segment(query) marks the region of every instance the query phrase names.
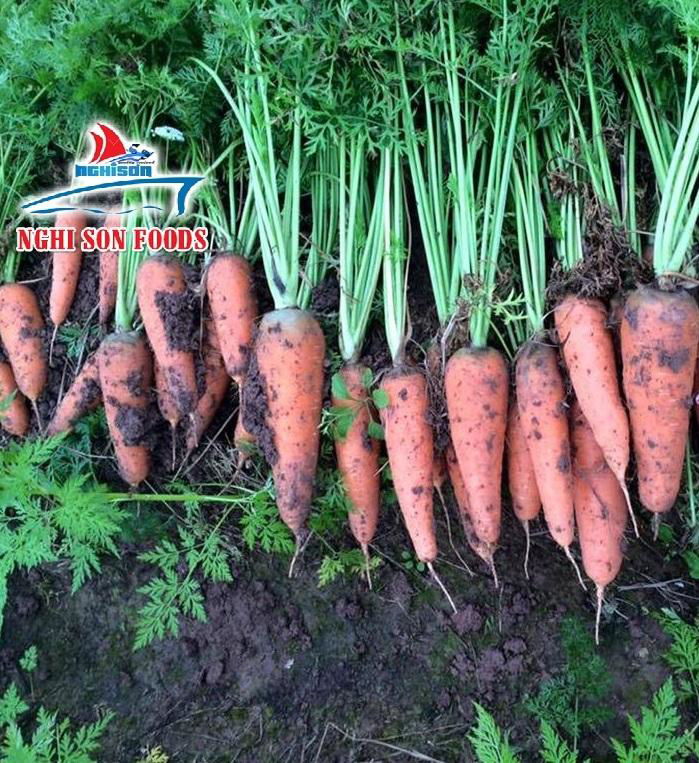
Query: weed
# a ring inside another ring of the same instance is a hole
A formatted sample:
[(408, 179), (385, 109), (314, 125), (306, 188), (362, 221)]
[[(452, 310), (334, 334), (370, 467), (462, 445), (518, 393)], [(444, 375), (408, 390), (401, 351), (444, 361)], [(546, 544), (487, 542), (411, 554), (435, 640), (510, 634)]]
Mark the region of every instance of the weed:
[[(20, 696), (15, 684), (13, 682), (0, 697), (0, 759), (7, 763), (94, 763), (97, 759), (92, 755), (98, 750), (99, 740), (114, 715), (109, 711), (94, 723), (80, 727), (75, 731), (71, 731), (69, 719), (59, 721), (57, 713), (52, 713), (40, 706), (37, 711), (35, 726), (30, 738), (24, 738), (28, 724), (24, 717), (30, 708)], [(33, 670), (36, 666), (37, 655), (35, 647), (31, 647), (20, 661), (20, 666), (25, 670)]]
[(371, 557), (368, 562), (359, 548), (331, 553), (325, 556), (322, 561), (318, 573), (319, 587), (326, 586), (343, 576), (364, 575), (368, 567), (371, 572), (379, 567), (383, 560), (376, 556)]
[(609, 674), (604, 662), (595, 649), (594, 641), (581, 621), (576, 618), (565, 618), (561, 626), (561, 640), (566, 662), (561, 675), (543, 683), (537, 696), (526, 700), (525, 705), (529, 712), (552, 727), (563, 731), (573, 739), (575, 749), (582, 730), (596, 728), (611, 716), (611, 710), (602, 703), (610, 688)]
[(501, 730), (490, 713), (485, 710), (480, 704), (474, 702), (477, 718), (476, 725), (468, 735), (468, 739), (473, 747), (474, 752), (480, 763), (518, 763), (518, 759), (509, 743), (507, 734)]
[(176, 539), (163, 539), (151, 550), (141, 554), (138, 559), (153, 564), (160, 573), (139, 589), (139, 593), (147, 597), (147, 603), (138, 611), (134, 649), (140, 649), (157, 639), (178, 635), (181, 617), (191, 617), (202, 622), (207, 620), (200, 579), (216, 582), (232, 582), (231, 563), (239, 558), (239, 551), (228, 543), (222, 531), (232, 507), (222, 511), (215, 525), (207, 522), (201, 503), (194, 501), (184, 503), (184, 515), (178, 522)]
[(672, 639), (672, 644), (664, 657), (677, 676), (678, 688), (678, 695), (681, 700), (693, 698), (699, 709), (699, 615), (695, 619), (694, 625), (683, 620), (672, 610), (664, 609), (658, 618), (663, 628)]
[(73, 577), (72, 590), (76, 590), (94, 573), (100, 570), (100, 555), (106, 553), (118, 554), (115, 542), (120, 530), (125, 511), (109, 501), (105, 488), (97, 483), (83, 467), (80, 471), (64, 469), (61, 452), (62, 436), (50, 439), (12, 443), (0, 451), (0, 629), (2, 625), (2, 614), (7, 596), (7, 585), (10, 575), (17, 569), (29, 569), (47, 562), (68, 560)]

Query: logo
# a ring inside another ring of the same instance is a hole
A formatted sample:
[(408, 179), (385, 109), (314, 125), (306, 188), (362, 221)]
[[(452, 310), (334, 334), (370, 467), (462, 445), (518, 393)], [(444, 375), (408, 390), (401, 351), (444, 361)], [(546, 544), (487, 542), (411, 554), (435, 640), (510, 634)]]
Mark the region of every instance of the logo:
[[(21, 208), (27, 214), (44, 216), (75, 209), (79, 209), (103, 215), (106, 211), (89, 204), (89, 197), (122, 190), (148, 189), (154, 187), (172, 187), (176, 193), (174, 200), (177, 215), (183, 215), (187, 210), (190, 192), (205, 177), (183, 174), (159, 174), (157, 151), (134, 140), (125, 140), (113, 126), (103, 122), (97, 122), (88, 132), (92, 146), (89, 158), (74, 162), (72, 169), (73, 185), (53, 190), (44, 195), (26, 201)], [(137, 208), (117, 210), (117, 214), (125, 215), (137, 210)], [(148, 208), (163, 211), (161, 207), (149, 203)], [(80, 197), (80, 203), (70, 203), (75, 197)]]

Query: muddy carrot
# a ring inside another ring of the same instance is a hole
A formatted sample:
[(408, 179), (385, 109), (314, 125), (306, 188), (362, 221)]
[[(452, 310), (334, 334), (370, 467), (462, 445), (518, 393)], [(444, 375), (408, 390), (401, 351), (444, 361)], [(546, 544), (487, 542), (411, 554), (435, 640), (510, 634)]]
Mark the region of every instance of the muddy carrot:
[(197, 447), (202, 436), (211, 423), (222, 403), (230, 385), (230, 380), (225, 368), (221, 354), (214, 321), (207, 320), (202, 355), (204, 370), (204, 390), (193, 413), (187, 434), (187, 452)]
[(212, 316), (219, 338), (224, 363), (230, 376), (240, 385), (248, 367), (258, 313), (257, 302), (252, 280), (252, 272), (248, 261), (241, 256), (230, 254), (218, 254), (211, 260), (206, 272), (206, 288)]
[[(155, 256), (145, 260), (139, 268), (137, 276), (138, 303), (146, 332), (159, 368), (160, 380), (159, 393), (161, 410), (166, 412), (168, 423), (174, 429), (182, 418), (190, 414), (196, 404), (197, 396), (196, 374), (193, 354), (190, 347), (190, 336), (180, 336), (180, 326), (191, 327), (191, 314), (183, 268), (179, 261), (171, 257)], [(164, 391), (165, 399), (161, 396)]]
[(507, 434), (507, 452), (508, 484), (513, 510), (524, 529), (526, 537), (526, 546), (524, 566), (526, 578), (529, 578), (528, 565), (530, 546), (530, 532), (529, 523), (537, 517), (541, 508), (541, 501), (536, 481), (536, 477), (521, 422), (517, 403), (515, 399), (510, 407)]
[(621, 339), (624, 389), (629, 410), (634, 453), (637, 465), (640, 498), (643, 506), (654, 514), (653, 523), (657, 529), (660, 514), (669, 511), (674, 504), (680, 488), (699, 338), (699, 309), (694, 299), (685, 291), (665, 291), (649, 288), (640, 288), (630, 294), (626, 302), (621, 329)]
[(621, 397), (612, 336), (608, 326), (608, 314), (605, 306), (600, 300), (569, 295), (563, 299), (555, 309), (555, 322), (564, 360), (579, 404), (610, 467), (626, 496), (628, 509), (633, 519), (633, 513), (626, 485), (626, 475), (630, 454), (630, 435), (628, 417)]
[(452, 442), (466, 487), (470, 517), (478, 538), (494, 552), (499, 540), (501, 516), (501, 481), (506, 427), (509, 386), (507, 366), (503, 357), (498, 351), (488, 348), (461, 348), (449, 359), (445, 372), (445, 388)]
[[(277, 504), (281, 518), (293, 533), (297, 542), (297, 552), (301, 549), (308, 535), (306, 521), (310, 510), (318, 455), (324, 374), (325, 340), (319, 324), (309, 312), (287, 307), (267, 313), (261, 320), (254, 348), (259, 386), (267, 409), (261, 412), (244, 409), (245, 423), (261, 443), (274, 476)], [(259, 416), (263, 418), (263, 427), (259, 428)]]
[(86, 361), (56, 408), (52, 419), (47, 428), (47, 434), (51, 436), (72, 430), (75, 424), (80, 418), (98, 407), (102, 401), (102, 397), (99, 376), (98, 353), (93, 353)]
[(348, 521), (353, 535), (367, 559), (369, 545), (373, 539), (378, 522), (380, 493), (379, 461), (379, 442), (370, 435), (369, 426), (372, 420), (372, 413), (367, 401), (369, 393), (363, 381), (367, 372), (366, 368), (360, 365), (344, 365), (339, 373), (347, 392), (347, 397), (333, 397), (333, 406), (339, 409), (351, 411), (352, 419), (346, 432), (335, 437), (335, 448), (338, 465), (349, 505)]
[(100, 383), (102, 390), (108, 426), (121, 476), (130, 486), (136, 486), (147, 478), (150, 468), (150, 450), (144, 442), (146, 431), (146, 419), (152, 381), (152, 359), (144, 337), (137, 332), (121, 332), (107, 336), (100, 346), (98, 358)]
[(429, 421), (429, 402), (426, 379), (418, 370), (397, 368), (383, 377), (380, 387), (388, 398), (388, 405), (380, 410), (394, 486), (403, 518), (418, 559), (427, 564), (433, 564), (437, 556), (437, 543), (433, 510), (433, 433)]
[(82, 261), (82, 251), (80, 243), (80, 234), (87, 224), (87, 216), (82, 210), (71, 210), (57, 213), (55, 221), (55, 228), (73, 228), (75, 232), (75, 247), (68, 251), (54, 251), (52, 258), (53, 268), (52, 272), (49, 305), (50, 318), (55, 327), (60, 326), (67, 317), (75, 297)]
[(575, 513), (584, 570), (596, 586), (597, 609), (596, 618), (596, 639), (599, 643), (599, 623), (605, 588), (614, 580), (620, 570), (623, 558), (623, 536), (626, 525), (627, 511), (625, 496), (599, 445), (577, 401), (571, 408), (572, 436), (574, 460), (574, 493)]
[(47, 380), (47, 365), (42, 334), (44, 324), (35, 294), (28, 286), (15, 283), (8, 283), (0, 287), (0, 338), (4, 346), (19, 390), (34, 404), (43, 391)]
[(17, 386), (10, 364), (5, 362), (0, 362), (0, 425), (10, 434), (21, 437), (26, 434), (29, 424), (29, 417), (25, 399)]
[[(118, 252), (108, 250), (99, 252), (100, 261), (99, 282), (99, 321), (102, 326), (106, 325), (110, 319), (116, 305), (118, 270)], [(118, 227), (122, 224), (119, 215), (111, 213), (104, 218), (104, 228)]]
[(563, 381), (558, 364), (558, 354), (553, 346), (537, 341), (530, 341), (522, 349), (516, 363), (516, 391), (520, 420), (531, 459), (547, 525), (553, 538), (563, 549), (573, 564), (579, 577), (579, 571), (570, 551), (574, 536), (574, 508), (569, 429)]

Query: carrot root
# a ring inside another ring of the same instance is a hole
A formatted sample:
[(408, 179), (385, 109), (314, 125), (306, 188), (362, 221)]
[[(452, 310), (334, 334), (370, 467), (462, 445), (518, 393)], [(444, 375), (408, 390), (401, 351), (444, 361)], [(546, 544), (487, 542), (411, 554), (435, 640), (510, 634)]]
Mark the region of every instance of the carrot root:
[(455, 615), (458, 611), (452, 598), (445, 586), (438, 575), (434, 569), (432, 562), (428, 562), (426, 566), (427, 566), (429, 570), (431, 575), (442, 591), (450, 605)]
[(596, 606), (595, 629), (595, 641), (596, 645), (599, 645), (599, 637), (601, 614), (604, 598), (604, 593), (605, 587), (598, 584), (596, 587)]
[(585, 591), (587, 588), (582, 577), (579, 566), (575, 560), (572, 554), (569, 546), (564, 547), (564, 551), (567, 557), (573, 566), (577, 575), (580, 584)]
[(530, 552), (530, 533), (529, 520), (522, 520), (521, 523), (525, 534), (526, 542), (525, 552), (524, 567), (525, 577), (528, 581), (530, 578), (529, 571), (528, 571)]

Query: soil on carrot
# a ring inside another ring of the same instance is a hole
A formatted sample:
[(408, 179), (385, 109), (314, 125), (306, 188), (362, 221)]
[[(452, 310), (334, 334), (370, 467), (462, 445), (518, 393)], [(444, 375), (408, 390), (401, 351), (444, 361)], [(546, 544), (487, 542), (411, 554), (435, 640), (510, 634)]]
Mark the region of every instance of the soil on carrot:
[[(438, 523), (443, 554), (438, 569), (458, 605), (458, 613), (452, 615), (442, 595), (425, 576), (398, 562), (408, 542), (393, 508), (384, 507), (377, 546), (385, 562), (374, 573), (374, 592), (359, 578), (341, 579), (322, 589), (317, 586), (316, 570), (324, 549), (311, 539), (297, 578), (287, 579), (288, 558), (245, 552), (236, 570), (235, 583), (205, 587), (208, 623), (183, 622), (181, 635), (133, 652), (135, 610), (145, 602), (136, 589), (148, 581), (153, 571), (137, 561), (135, 545), (74, 596), (64, 567), (13, 576), (0, 653), (0, 675), (31, 693), (26, 676), (17, 667), (18, 658), (32, 643), (39, 649), (39, 669), (33, 677), (34, 700), (84, 723), (108, 707), (117, 713), (105, 736), (101, 760), (133, 762), (143, 748), (160, 745), (174, 760), (225, 761), (235, 752), (239, 761), (387, 759), (392, 750), (378, 743), (421, 752), (440, 762), (472, 760), (465, 736), (474, 719), (474, 699), (490, 709), (526, 755), (534, 755), (537, 721), (522, 704), (548, 679), (561, 675), (562, 658), (558, 635), (563, 618), (573, 615), (593, 629), (592, 596), (581, 589), (567, 560), (540, 529), (534, 533), (529, 582), (522, 575), (523, 533), (511, 517), (504, 523), (502, 548), (496, 556), (502, 586), (496, 590), (485, 566), (465, 550), (461, 534), (453, 539), (474, 570), (473, 578), (456, 567), (442, 520)], [(604, 735), (626, 736), (626, 713), (635, 713), (669, 674), (660, 656), (667, 643), (657, 623), (645, 613), (683, 600), (669, 601), (674, 586), (636, 590), (632, 587), (674, 578), (678, 570), (664, 564), (656, 546), (633, 542), (617, 587), (609, 591), (608, 607), (616, 611), (603, 625), (600, 651), (613, 682), (605, 702), (614, 713), (595, 735), (586, 734), (582, 752), (605, 759)], [(681, 594), (697, 594), (686, 585)], [(392, 759), (410, 760), (405, 752)]]
[(197, 349), (196, 343), (194, 299), (192, 294), (189, 290), (181, 294), (177, 294), (165, 291), (158, 291), (155, 295), (155, 304), (161, 319), (164, 324), (168, 348), (173, 351), (193, 351)]

